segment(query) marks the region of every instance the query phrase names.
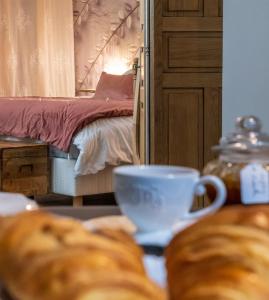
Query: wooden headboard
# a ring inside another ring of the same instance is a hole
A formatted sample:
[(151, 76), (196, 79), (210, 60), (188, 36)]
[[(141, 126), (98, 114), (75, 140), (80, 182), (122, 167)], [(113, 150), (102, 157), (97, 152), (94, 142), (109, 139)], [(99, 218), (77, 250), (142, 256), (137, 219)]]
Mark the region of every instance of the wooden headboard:
[(139, 58), (135, 58), (133, 66), (134, 74), (134, 108), (133, 113), (134, 129), (133, 150), (134, 154), (133, 157), (135, 165), (140, 163), (140, 150), (139, 152), (140, 146), (140, 87), (141, 75), (141, 71), (140, 67), (141, 63), (140, 59), (140, 55), (139, 54)]

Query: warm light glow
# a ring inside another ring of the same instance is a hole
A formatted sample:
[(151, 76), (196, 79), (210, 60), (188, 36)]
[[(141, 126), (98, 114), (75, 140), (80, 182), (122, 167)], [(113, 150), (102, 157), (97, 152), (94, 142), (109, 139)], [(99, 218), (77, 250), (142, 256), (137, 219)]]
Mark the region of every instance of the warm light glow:
[(117, 57), (111, 57), (113, 58), (109, 58), (107, 63), (106, 63), (104, 67), (104, 71), (110, 74), (119, 75), (120, 75), (126, 72), (129, 68), (127, 63), (123, 58)]

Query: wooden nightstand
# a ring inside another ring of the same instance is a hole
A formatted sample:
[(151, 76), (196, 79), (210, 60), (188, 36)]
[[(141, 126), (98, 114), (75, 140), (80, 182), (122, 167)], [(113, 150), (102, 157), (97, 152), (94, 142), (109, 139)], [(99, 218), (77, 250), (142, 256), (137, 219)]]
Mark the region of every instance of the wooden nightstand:
[(39, 144), (18, 142), (0, 141), (0, 191), (21, 193), (30, 196), (44, 195), (48, 193), (49, 185), (49, 174), (48, 151), (48, 146), (45, 144)]

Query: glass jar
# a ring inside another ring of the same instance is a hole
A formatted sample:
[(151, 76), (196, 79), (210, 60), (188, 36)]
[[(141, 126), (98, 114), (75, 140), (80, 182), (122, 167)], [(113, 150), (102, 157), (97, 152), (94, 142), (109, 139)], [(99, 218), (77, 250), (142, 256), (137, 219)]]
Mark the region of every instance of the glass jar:
[[(213, 151), (217, 152), (219, 155), (217, 159), (210, 162), (206, 165), (203, 171), (204, 175), (215, 175), (222, 179), (226, 186), (227, 190), (227, 194), (226, 205), (239, 204), (246, 204), (269, 203), (269, 136), (261, 131), (261, 122), (256, 116), (245, 116), (237, 118), (235, 132), (221, 138), (219, 145), (213, 147)], [(207, 188), (209, 200), (215, 199), (215, 191), (213, 187), (209, 186)]]

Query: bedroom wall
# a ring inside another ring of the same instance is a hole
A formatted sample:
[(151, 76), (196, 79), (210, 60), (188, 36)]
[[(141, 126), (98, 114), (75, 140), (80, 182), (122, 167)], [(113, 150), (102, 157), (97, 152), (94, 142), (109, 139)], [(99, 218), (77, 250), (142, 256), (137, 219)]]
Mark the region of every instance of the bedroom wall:
[(269, 0), (263, 0), (255, 1), (253, 0), (224, 0), (224, 71), (223, 94), (223, 132), (224, 134), (233, 130), (235, 117), (239, 115), (250, 114), (254, 114), (261, 118), (265, 130), (269, 132), (269, 120), (268, 116), (269, 110), (269, 96), (268, 92), (269, 76)]
[(74, 96), (75, 88), (74, 63), (74, 40), (72, 10), (72, 0), (0, 0), (0, 96)]
[(83, 0), (73, 0), (74, 18), (75, 44), (75, 58), (76, 80), (76, 90), (88, 88), (95, 88), (101, 73), (104, 70), (110, 73), (123, 73), (130, 67), (140, 45), (141, 39), (139, 17), (139, 1), (135, 0), (91, 0), (87, 1)]

